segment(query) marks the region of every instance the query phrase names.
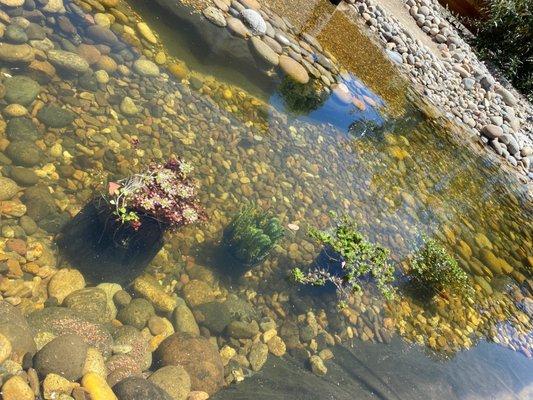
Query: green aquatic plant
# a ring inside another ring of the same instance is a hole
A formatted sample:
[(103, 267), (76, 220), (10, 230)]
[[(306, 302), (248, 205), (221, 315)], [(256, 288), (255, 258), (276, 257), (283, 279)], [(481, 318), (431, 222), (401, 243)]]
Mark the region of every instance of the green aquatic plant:
[(473, 290), (467, 273), (461, 268), (456, 260), (447, 252), (445, 248), (433, 239), (424, 238), (424, 244), (414, 255), (410, 265), (410, 274), (419, 285), (433, 295), (440, 294), (450, 294), (461, 297), (471, 297)]
[(279, 241), (284, 236), (285, 232), (279, 220), (269, 212), (264, 211), (253, 205), (248, 205), (241, 209), (241, 210), (224, 230), (222, 243), (225, 248), (238, 260), (245, 265), (250, 266), (255, 265), (262, 261)]
[(306, 274), (299, 268), (291, 269), (290, 278), (296, 283), (322, 286), (329, 282), (335, 286), (341, 300), (348, 297), (350, 293), (361, 291), (362, 278), (372, 277), (378, 289), (386, 299), (393, 299), (395, 292), (392, 283), (394, 279), (394, 267), (388, 263), (389, 250), (379, 245), (374, 244), (365, 239), (364, 235), (358, 231), (356, 223), (352, 220), (346, 217), (339, 220), (331, 231), (323, 231), (310, 227), (309, 236), (322, 245), (326, 258), (318, 256), (313, 267)]
[(327, 95), (316, 79), (312, 79), (306, 84), (299, 83), (287, 76), (282, 81), (278, 89), (284, 101), (287, 110), (294, 114), (300, 115), (303, 114), (307, 114), (317, 109), (325, 102)]

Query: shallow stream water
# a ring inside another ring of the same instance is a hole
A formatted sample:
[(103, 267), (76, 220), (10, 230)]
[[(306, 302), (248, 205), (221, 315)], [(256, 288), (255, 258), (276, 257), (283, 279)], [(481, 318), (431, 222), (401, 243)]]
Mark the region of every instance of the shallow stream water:
[[(130, 5), (158, 35), (168, 56), (184, 61), (190, 70), (183, 83), (173, 77), (142, 78), (136, 75), (111, 82), (106, 104), (88, 95), (80, 99), (77, 81), (51, 81), (44, 98), (72, 106), (85, 122), (65, 132), (53, 131), (40, 142), (47, 151), (44, 164), (56, 166), (36, 170), (62, 207), (63, 219), (81, 209), (102, 180), (126, 175), (151, 158), (163, 159), (176, 152), (195, 165), (200, 187), (200, 198), (210, 218), (207, 223), (182, 230), (168, 239), (162, 257), (156, 257), (149, 268), (155, 275), (177, 277), (187, 261), (200, 266), (196, 275), (216, 276), (223, 290), (247, 298), (256, 308), (288, 322), (311, 310), (328, 318), (330, 328), (344, 343), (337, 346), (327, 377), (316, 377), (307, 370), (306, 363), (293, 354), (281, 360), (271, 356), (261, 372), (220, 392), (215, 399), (494, 399), (533, 399), (533, 286), (533, 206), (521, 184), (478, 148), (460, 128), (447, 123), (432, 107), (424, 103), (394, 71), (383, 53), (341, 15), (307, 25), (345, 69), (341, 78), (356, 95), (370, 99), (363, 111), (331, 94), (314, 110), (296, 111), (283, 91), (280, 76), (259, 69), (244, 43), (183, 6), (167, 2), (165, 7), (140, 0), (132, 0)], [(367, 237), (389, 248), (400, 277), (408, 255), (419, 246), (423, 233), (442, 242), (471, 276), (476, 290), (475, 302), (466, 305), (449, 298), (426, 304), (406, 294), (387, 306), (370, 286), (341, 315), (336, 309), (334, 296), (293, 287), (285, 279), (290, 268), (309, 264), (321, 249), (306, 236), (307, 227), (327, 228), (331, 223), (329, 211), (354, 217)], [(278, 215), (289, 233), (266, 261), (239, 278), (224, 270), (232, 266), (216, 251), (222, 230), (237, 210), (246, 202), (254, 202)], [(120, 97), (131, 96), (142, 112), (128, 119), (112, 118), (106, 107), (117, 109)], [(358, 34), (358, 53), (340, 43), (334, 28), (342, 25), (343, 31)], [(58, 143), (75, 157), (50, 156), (50, 149)], [(34, 214), (40, 227), (54, 233), (44, 222), (46, 216)]]

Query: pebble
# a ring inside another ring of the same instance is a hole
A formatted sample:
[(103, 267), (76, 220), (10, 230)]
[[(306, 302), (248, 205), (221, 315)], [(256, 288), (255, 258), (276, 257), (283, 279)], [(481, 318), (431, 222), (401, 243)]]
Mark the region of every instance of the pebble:
[(125, 96), (121, 102), (120, 107), (121, 112), (127, 116), (131, 116), (135, 115), (139, 112), (139, 108), (138, 108), (130, 97), (126, 96)]
[(317, 355), (312, 355), (309, 359), (310, 366), (313, 373), (318, 376), (323, 376), (327, 374), (327, 368), (325, 365), (323, 360)]
[(56, 374), (71, 381), (76, 381), (81, 378), (88, 348), (86, 344), (79, 336), (70, 334), (57, 337), (47, 344), (40, 350), (37, 353), (34, 358), (34, 367), (40, 376), (44, 377), (51, 373)]
[(159, 369), (149, 376), (148, 380), (150, 381), (168, 393), (173, 400), (185, 400), (190, 392), (191, 382), (189, 375), (185, 369), (181, 366), (174, 366), (166, 366)]
[(227, 20), (227, 27), (230, 32), (231, 33), (236, 36), (243, 38), (247, 38), (251, 36), (251, 34), (247, 27), (243, 24), (241, 20), (238, 19), (233, 17), (229, 17)]
[(482, 129), (482, 133), (487, 137), (490, 139), (496, 139), (502, 136), (503, 134), (503, 129), (498, 126), (491, 124), (487, 125), (485, 125)]
[(155, 35), (153, 33), (150, 28), (147, 24), (143, 22), (139, 22), (137, 25), (137, 28), (141, 35), (149, 42), (153, 44), (157, 44), (157, 39)]
[(16, 183), (12, 179), (0, 176), (0, 201), (10, 200), (11, 199), (16, 196), (20, 189)]

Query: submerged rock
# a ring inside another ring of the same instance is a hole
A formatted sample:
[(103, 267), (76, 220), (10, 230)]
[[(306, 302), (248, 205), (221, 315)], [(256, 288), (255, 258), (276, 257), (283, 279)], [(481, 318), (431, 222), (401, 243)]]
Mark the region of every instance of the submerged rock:
[(31, 167), (39, 164), (44, 156), (41, 149), (32, 142), (27, 140), (21, 140), (19, 141), (11, 142), (8, 146), (5, 151), (6, 155), (12, 160), (14, 164), (26, 167)]
[(67, 334), (54, 339), (43, 347), (35, 356), (33, 362), (35, 368), (41, 377), (46, 377), (48, 374), (53, 373), (72, 381), (76, 381), (81, 378), (88, 347), (82, 338), (76, 335), (71, 334)]
[(0, 176), (0, 201), (10, 200), (11, 199), (17, 194), (20, 189), (16, 183), (16, 182), (9, 178), (4, 177)]
[(11, 345), (12, 351), (14, 353), (21, 358), (27, 353), (33, 354), (36, 350), (36, 346), (34, 341), (32, 332), (29, 324), (19, 310), (7, 302), (2, 300), (0, 303), (0, 333), (8, 339)]
[(160, 72), (158, 66), (153, 62), (149, 60), (145, 59), (139, 59), (134, 62), (133, 69), (139, 74), (145, 76), (158, 76)]
[(180, 366), (167, 366), (159, 369), (149, 376), (148, 380), (158, 386), (171, 396), (173, 400), (186, 400), (190, 391), (191, 385), (190, 378), (186, 370)]
[(8, 62), (12, 63), (23, 62), (29, 62), (35, 59), (35, 53), (32, 47), (26, 44), (16, 44), (0, 43), (0, 61)]
[(10, 141), (24, 140), (31, 141), (37, 140), (41, 136), (37, 128), (33, 123), (31, 119), (24, 117), (11, 118), (6, 127), (6, 134)]
[(212, 395), (218, 391), (222, 386), (224, 381), (224, 370), (220, 354), (210, 341), (201, 337), (195, 337), (181, 333), (175, 333), (164, 340), (157, 349), (155, 354), (158, 361), (162, 366), (174, 365), (184, 367), (191, 379), (191, 390), (202, 390)]
[(80, 73), (80, 74), (86, 72), (89, 68), (89, 64), (86, 60), (75, 53), (61, 50), (54, 50), (56, 49), (48, 51), (48, 58), (51, 63), (58, 67), (71, 72)]
[(173, 400), (171, 396), (158, 386), (150, 381), (140, 377), (132, 377), (124, 379), (113, 387), (113, 391), (120, 400)]
[(36, 98), (40, 90), (40, 85), (33, 80), (25, 76), (16, 76), (9, 78), (4, 82), (5, 90), (4, 99), (9, 103), (14, 103), (26, 106), (30, 105)]
[(74, 121), (76, 114), (70, 110), (66, 109), (54, 104), (48, 104), (38, 111), (37, 118), (38, 116), (39, 120), (49, 127), (54, 128), (63, 128), (69, 125)]
[(220, 27), (225, 27), (227, 24), (225, 17), (221, 10), (212, 6), (209, 6), (202, 11), (203, 15), (211, 22), (216, 25)]
[(48, 307), (41, 310), (34, 312), (28, 316), (28, 322), (35, 332), (49, 332), (57, 336), (70, 334), (79, 335), (88, 346), (97, 348), (104, 356), (108, 356), (111, 352), (111, 348), (113, 344), (113, 339), (111, 335), (104, 326), (89, 321), (78, 315), (72, 310), (62, 307)]

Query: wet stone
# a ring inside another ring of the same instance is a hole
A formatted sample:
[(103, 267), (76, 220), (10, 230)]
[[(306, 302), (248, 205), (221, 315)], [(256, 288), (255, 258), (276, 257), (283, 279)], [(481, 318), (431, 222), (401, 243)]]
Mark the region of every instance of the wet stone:
[(54, 104), (49, 104), (40, 109), (37, 115), (38, 119), (47, 126), (53, 128), (63, 128), (69, 125), (74, 121), (76, 114), (70, 110), (66, 109)]
[(171, 396), (158, 386), (150, 381), (140, 377), (130, 377), (125, 379), (113, 386), (113, 391), (119, 400), (173, 400)]
[(75, 53), (61, 50), (50, 50), (48, 53), (48, 60), (55, 66), (68, 71), (76, 73), (82, 73), (86, 72), (89, 68), (89, 63), (84, 59)]
[(34, 357), (34, 367), (42, 378), (51, 373), (59, 375), (71, 381), (75, 381), (81, 378), (88, 347), (82, 339), (78, 335), (67, 334), (54, 339), (43, 347)]
[(125, 307), (117, 313), (117, 319), (126, 325), (130, 325), (138, 329), (141, 329), (145, 327), (148, 320), (151, 316), (155, 315), (155, 310), (151, 303), (144, 299), (137, 298), (134, 299)]
[(220, 27), (225, 27), (227, 24), (225, 17), (222, 11), (219, 9), (212, 6), (208, 6), (210, 7), (205, 8), (202, 12), (206, 19), (207, 19), (212, 23)]
[(309, 80), (309, 76), (306, 70), (301, 64), (289, 57), (282, 54), (279, 59), (279, 65), (282, 71), (294, 80), (299, 83), (306, 84)]
[(4, 82), (5, 90), (5, 100), (9, 103), (14, 103), (26, 106), (30, 105), (36, 98), (40, 90), (40, 85), (32, 79), (25, 76), (16, 76), (9, 78)]
[(43, 158), (43, 154), (40, 148), (36, 146), (33, 142), (25, 140), (18, 140), (10, 143), (6, 149), (5, 153), (13, 162), (16, 165), (27, 167), (31, 167), (39, 164)]
[(9, 42), (15, 44), (22, 44), (28, 41), (28, 37), (26, 33), (23, 28), (17, 25), (10, 25), (5, 29), (4, 38)]
[(0, 176), (0, 201), (10, 200), (11, 199), (16, 196), (16, 195), (20, 189), (16, 183), (16, 182), (11, 179), (4, 177)]
[(258, 37), (252, 37), (249, 43), (251, 49), (254, 54), (258, 56), (261, 60), (272, 66), (277, 66), (279, 63), (279, 57), (277, 53), (268, 45)]
[(150, 381), (162, 389), (171, 396), (173, 400), (186, 400), (190, 391), (191, 385), (190, 378), (186, 370), (180, 366), (167, 366), (159, 369), (149, 376), (148, 380)]
[(89, 321), (97, 323), (105, 323), (110, 321), (112, 316), (111, 316), (110, 311), (107, 306), (107, 297), (104, 291), (97, 288), (91, 287), (77, 290), (68, 295), (63, 301), (63, 305), (71, 309)]
[(251, 36), (250, 32), (246, 26), (242, 23), (242, 21), (236, 18), (232, 17), (231, 17), (227, 19), (227, 29), (235, 36), (243, 38), (247, 38)]
[(163, 366), (173, 365), (184, 367), (191, 378), (191, 390), (202, 390), (212, 395), (218, 391), (223, 385), (224, 370), (221, 358), (219, 352), (207, 339), (200, 337), (191, 337), (190, 335), (179, 333), (175, 333), (163, 341), (155, 353), (157, 361)]
[(12, 352), (21, 357), (28, 353), (33, 354), (36, 350), (35, 344), (32, 331), (28, 323), (25, 318), (18, 309), (4, 300), (0, 300), (0, 334), (7, 338), (11, 344)]
[(6, 127), (6, 134), (9, 140), (13, 141), (22, 140), (33, 141), (37, 139), (41, 136), (39, 132), (36, 127), (31, 120), (31, 119), (23, 117), (19, 117), (10, 119)]
[(159, 74), (159, 68), (156, 64), (149, 60), (144, 59), (140, 59), (136, 61), (135, 62), (133, 66), (134, 70), (139, 74), (145, 76), (158, 76)]
[(490, 139), (494, 139), (498, 138), (503, 135), (503, 130), (499, 126), (491, 124), (487, 125), (485, 125), (482, 129), (482, 133), (487, 137)]

